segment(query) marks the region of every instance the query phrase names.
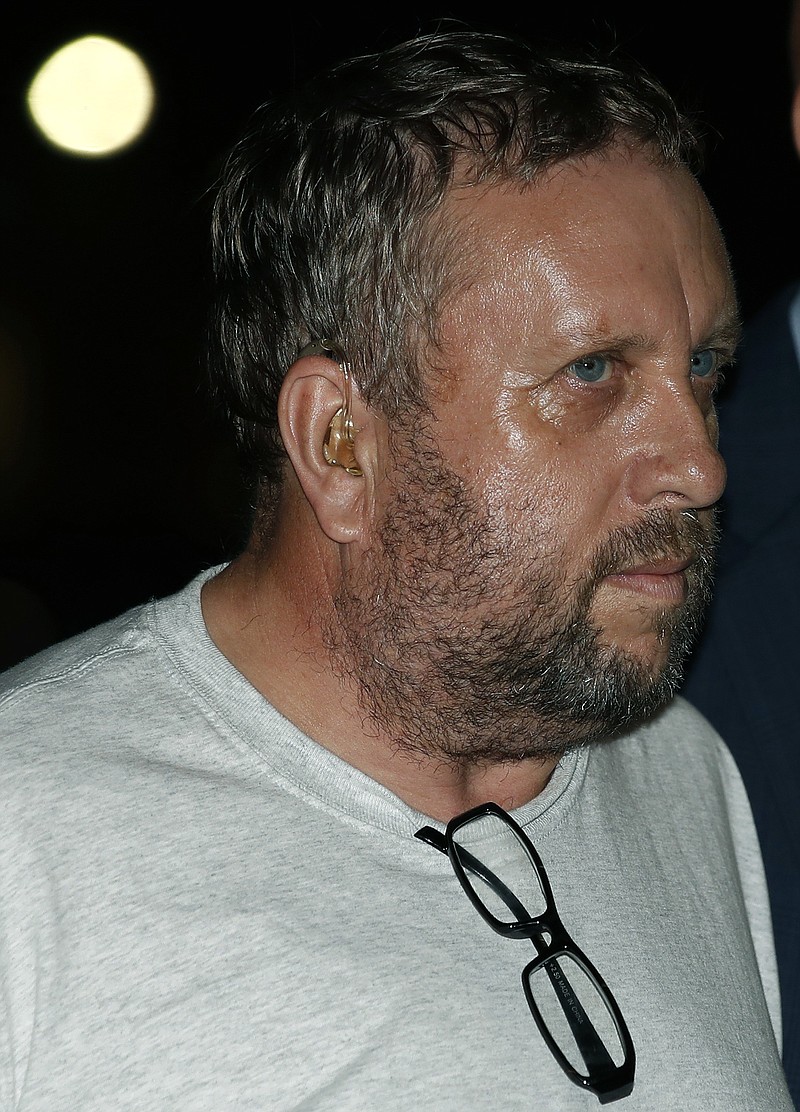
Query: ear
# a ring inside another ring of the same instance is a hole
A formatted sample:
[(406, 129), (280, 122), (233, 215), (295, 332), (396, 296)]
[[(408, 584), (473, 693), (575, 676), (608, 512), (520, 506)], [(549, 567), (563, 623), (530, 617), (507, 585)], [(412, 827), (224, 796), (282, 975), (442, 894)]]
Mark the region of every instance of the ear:
[(338, 543), (350, 543), (367, 534), (372, 517), (378, 455), (375, 414), (364, 405), (354, 384), (349, 384), (352, 439), (343, 437), (342, 412), (349, 391), (344, 369), (333, 359), (317, 354), (300, 357), (287, 371), (279, 397), (278, 410), (279, 426), (284, 446), (306, 498), (326, 536)]
[(795, 89), (792, 101), (791, 123), (792, 127), (792, 134), (796, 153), (800, 156), (800, 84)]

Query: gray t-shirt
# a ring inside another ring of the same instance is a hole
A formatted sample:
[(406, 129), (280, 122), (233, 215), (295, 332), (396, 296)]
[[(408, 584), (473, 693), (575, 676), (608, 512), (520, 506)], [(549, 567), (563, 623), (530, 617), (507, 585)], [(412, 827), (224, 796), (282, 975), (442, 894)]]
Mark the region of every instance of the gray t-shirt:
[[(154, 1112), (302, 1112), (581, 1112), (598, 1103), (567, 1079), (548, 1052), (527, 1008), (519, 975), (534, 953), (529, 941), (502, 939), (478, 916), (461, 889), (445, 856), (412, 836), (429, 819), (302, 734), (263, 699), (212, 645), (198, 604), (201, 578), (171, 598), (151, 603), (5, 673), (0, 688), (0, 1112)], [(619, 740), (566, 756), (541, 795), (514, 813), (542, 855), (564, 924), (613, 990), (631, 1030), (638, 1057), (635, 1089), (619, 1106), (627, 1112), (778, 1112), (791, 1109), (779, 1061), (779, 1000), (764, 876), (750, 813), (737, 770), (718, 736), (685, 702), (677, 700), (651, 724)]]

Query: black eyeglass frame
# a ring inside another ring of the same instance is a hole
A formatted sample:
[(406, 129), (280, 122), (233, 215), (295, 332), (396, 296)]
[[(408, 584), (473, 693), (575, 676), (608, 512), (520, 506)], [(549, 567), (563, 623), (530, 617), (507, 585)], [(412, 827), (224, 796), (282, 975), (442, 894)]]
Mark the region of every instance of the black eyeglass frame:
[[(415, 836), (447, 855), (459, 882), (478, 913), (495, 931), (505, 937), (530, 939), (538, 955), (523, 968), (522, 983), (527, 1003), (541, 1035), (553, 1056), (566, 1075), (578, 1086), (595, 1094), (603, 1105), (629, 1096), (633, 1089), (636, 1057), (632, 1038), (619, 1006), (597, 969), (568, 933), (557, 911), (551, 885), (541, 858), (522, 827), (496, 803), (487, 802), (450, 819), (444, 834), (432, 827), (422, 827)], [(545, 902), (545, 910), (537, 916), (530, 916), (517, 897), (474, 856), (454, 842), (457, 832), (472, 821), (492, 815), (510, 828), (526, 852), (537, 877)], [(550, 963), (561, 957), (568, 957), (580, 967), (602, 999), (614, 1024), (623, 1054), (622, 1063), (615, 1065), (561, 969), (557, 984)], [(530, 986), (531, 976), (541, 968), (549, 976), (586, 1062), (587, 1071), (585, 1075), (576, 1070), (559, 1046), (537, 1004)], [(510, 923), (504, 922), (491, 913), (475, 891), (462, 861), (468, 858), (471, 862), (470, 871), (482, 878), (506, 904), (517, 919)], [(581, 1046), (575, 1020), (579, 1014), (584, 1017), (577, 1022), (589, 1025), (591, 1046)], [(591, 1057), (601, 1059), (592, 1064)]]

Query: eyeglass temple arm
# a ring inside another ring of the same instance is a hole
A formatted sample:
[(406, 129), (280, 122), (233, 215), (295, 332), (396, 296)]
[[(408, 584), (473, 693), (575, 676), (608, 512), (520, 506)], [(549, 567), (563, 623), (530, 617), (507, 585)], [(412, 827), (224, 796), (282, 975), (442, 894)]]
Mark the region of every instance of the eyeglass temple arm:
[[(591, 1070), (611, 1070), (617, 1068), (601, 1038), (576, 996), (569, 989), (564, 987), (563, 976), (557, 976), (558, 966), (556, 960), (544, 960), (543, 965), (587, 1068)], [(459, 859), (463, 867), (482, 879), (506, 905), (519, 921), (531, 919), (527, 909), (510, 889), (482, 862), (463, 848), (459, 846)], [(445, 835), (432, 827), (428, 826), (416, 831), (415, 836), (449, 857)]]

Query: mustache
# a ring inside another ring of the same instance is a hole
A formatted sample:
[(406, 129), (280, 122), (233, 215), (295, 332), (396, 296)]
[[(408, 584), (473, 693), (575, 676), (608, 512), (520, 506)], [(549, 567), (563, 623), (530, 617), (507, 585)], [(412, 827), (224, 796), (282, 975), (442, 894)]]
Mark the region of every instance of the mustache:
[(676, 512), (664, 509), (652, 512), (640, 522), (629, 526), (620, 527), (607, 536), (595, 552), (592, 562), (591, 580), (595, 584), (608, 575), (619, 574), (633, 567), (666, 561), (689, 562), (688, 572), (710, 576), (713, 569), (720, 532), (716, 510), (688, 510)]

